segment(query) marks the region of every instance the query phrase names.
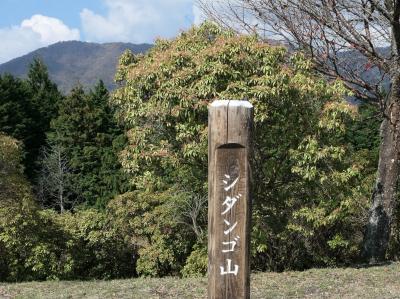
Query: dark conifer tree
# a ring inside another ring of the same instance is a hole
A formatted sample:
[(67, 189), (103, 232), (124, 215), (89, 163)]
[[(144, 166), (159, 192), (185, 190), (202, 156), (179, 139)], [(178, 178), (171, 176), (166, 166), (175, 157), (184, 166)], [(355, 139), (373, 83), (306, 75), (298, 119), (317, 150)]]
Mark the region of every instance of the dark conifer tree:
[(57, 85), (50, 80), (46, 65), (39, 59), (34, 59), (30, 66), (26, 83), (29, 95), (29, 100), (32, 111), (33, 124), (30, 131), (31, 136), (32, 136), (26, 144), (27, 151), (25, 167), (26, 165), (26, 172), (29, 178), (33, 178), (38, 169), (36, 164), (40, 149), (40, 148), (46, 145), (46, 135), (49, 131), (50, 127), (50, 123), (52, 119), (57, 117), (58, 104), (62, 100), (63, 96), (58, 90)]
[(46, 66), (40, 60), (35, 59), (30, 66), (27, 79), (23, 80), (16, 78), (9, 74), (0, 76), (0, 130), (17, 139), (23, 142), (23, 163), (27, 177), (33, 182), (37, 168), (37, 161), (40, 149), (46, 144), (46, 133), (49, 131), (51, 119), (57, 116), (58, 102), (62, 99), (62, 95), (58, 90), (56, 85), (50, 80)]
[(86, 94), (82, 86), (78, 86), (73, 89), (68, 97), (61, 103), (58, 118), (52, 122), (52, 132), (49, 136), (50, 142), (57, 144), (63, 149), (71, 170), (69, 178), (74, 189), (75, 197), (81, 202), (90, 206), (104, 207), (108, 200), (125, 188), (126, 184), (118, 160), (117, 155), (124, 145), (124, 138), (113, 117), (113, 112), (108, 104), (109, 94), (101, 80), (92, 90)]
[(32, 116), (33, 112), (33, 108), (29, 100), (29, 94), (25, 82), (18, 78), (13, 77), (11, 74), (0, 75), (0, 131), (1, 131), (21, 141), (25, 144), (31, 142), (33, 137), (31, 134), (31, 129), (33, 125), (33, 120)]

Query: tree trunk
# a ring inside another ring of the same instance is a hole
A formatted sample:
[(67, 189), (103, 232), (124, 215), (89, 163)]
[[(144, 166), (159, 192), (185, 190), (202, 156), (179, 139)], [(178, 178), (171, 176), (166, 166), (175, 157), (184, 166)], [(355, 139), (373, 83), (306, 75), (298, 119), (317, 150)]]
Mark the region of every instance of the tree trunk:
[(399, 156), (400, 146), (399, 142), (400, 122), (400, 80), (399, 69), (397, 65), (392, 74), (391, 88), (390, 95), (387, 102), (383, 121), (381, 125), (381, 141), (377, 177), (372, 196), (372, 205), (370, 209), (369, 220), (366, 229), (364, 240), (362, 256), (367, 262), (372, 263), (383, 261), (387, 250), (391, 232), (393, 213), (397, 196), (397, 184), (399, 176)]
[(63, 172), (63, 168), (61, 154), (60, 148), (57, 149), (58, 161), (58, 175), (59, 189), (58, 187), (59, 197), (60, 213), (64, 213), (65, 209), (64, 208), (64, 200), (63, 196), (64, 192), (63, 188), (64, 186)]

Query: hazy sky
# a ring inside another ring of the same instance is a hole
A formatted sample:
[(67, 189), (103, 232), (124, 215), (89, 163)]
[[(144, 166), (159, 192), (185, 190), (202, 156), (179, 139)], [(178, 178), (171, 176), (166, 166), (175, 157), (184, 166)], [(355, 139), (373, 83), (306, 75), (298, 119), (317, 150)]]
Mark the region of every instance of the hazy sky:
[(180, 31), (188, 28), (194, 23), (199, 23), (201, 14), (194, 4), (194, 0), (0, 0), (0, 64), (36, 49), (59, 41), (74, 40), (97, 42), (113, 42), (117, 41), (137, 43), (152, 43), (158, 37), (172, 37), (177, 35)]

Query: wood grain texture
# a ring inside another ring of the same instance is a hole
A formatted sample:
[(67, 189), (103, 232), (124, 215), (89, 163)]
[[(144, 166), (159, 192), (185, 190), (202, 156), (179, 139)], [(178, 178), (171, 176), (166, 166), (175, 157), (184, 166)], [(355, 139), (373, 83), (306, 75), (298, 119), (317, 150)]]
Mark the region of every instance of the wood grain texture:
[(249, 253), (251, 205), (249, 156), (251, 152), (251, 131), (253, 119), (253, 109), (248, 101), (215, 101), (209, 107), (209, 195), (208, 232), (209, 236), (208, 243), (208, 255), (209, 259), (208, 272), (208, 298), (219, 299), (250, 298), (249, 276), (250, 272), (249, 265)]

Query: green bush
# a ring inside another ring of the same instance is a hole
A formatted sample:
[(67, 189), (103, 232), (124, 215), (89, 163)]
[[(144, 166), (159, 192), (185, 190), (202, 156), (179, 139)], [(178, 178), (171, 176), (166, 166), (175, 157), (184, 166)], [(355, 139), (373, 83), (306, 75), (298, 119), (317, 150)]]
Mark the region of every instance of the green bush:
[(69, 261), (68, 272), (65, 273), (65, 278), (72, 279), (107, 279), (121, 277), (130, 277), (135, 275), (135, 269), (134, 250), (125, 243), (123, 237), (114, 228), (111, 221), (106, 214), (93, 209), (80, 210), (73, 214), (68, 212), (63, 214), (51, 213), (53, 219), (62, 230), (65, 236), (64, 259)]
[(185, 265), (181, 271), (182, 276), (185, 277), (201, 277), (206, 275), (208, 266), (208, 254), (207, 247), (203, 245), (196, 244), (187, 259)]
[(105, 279), (135, 276), (136, 272), (135, 268), (134, 249), (125, 243), (122, 236), (117, 233), (111, 226), (106, 214), (93, 210), (83, 210), (74, 214), (70, 213), (58, 214), (51, 210), (39, 211), (31, 200), (18, 205), (0, 208), (0, 250), (2, 254), (0, 260), (2, 267), (0, 271), (0, 280), (13, 281), (58, 279)]
[(22, 153), (20, 145), (16, 140), (3, 134), (0, 134), (0, 254), (0, 280), (17, 281), (22, 280), (43, 279), (43, 264), (45, 260), (42, 253), (48, 249), (50, 244), (41, 244), (41, 238), (42, 234), (46, 228), (41, 218), (37, 208), (34, 202), (30, 186), (23, 174), (22, 159)]
[(138, 256), (137, 265), (137, 272), (142, 275), (149, 276), (159, 276), (171, 274), (178, 274), (191, 250), (191, 244), (195, 244), (196, 238), (190, 229), (177, 215), (177, 209), (183, 206), (186, 199), (185, 194), (180, 193), (172, 190), (161, 192), (131, 192), (120, 196), (110, 202), (108, 208), (114, 220), (115, 226), (131, 245), (136, 247)]

